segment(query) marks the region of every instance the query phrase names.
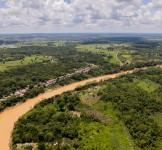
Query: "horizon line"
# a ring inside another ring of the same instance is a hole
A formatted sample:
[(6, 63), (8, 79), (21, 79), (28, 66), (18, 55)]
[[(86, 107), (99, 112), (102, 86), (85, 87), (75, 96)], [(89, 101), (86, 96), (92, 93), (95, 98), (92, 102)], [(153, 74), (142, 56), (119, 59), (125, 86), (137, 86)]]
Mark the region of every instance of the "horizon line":
[(32, 32), (26, 33), (20, 32), (22, 33), (0, 33), (0, 35), (9, 35), (24, 34), (162, 34), (162, 32), (158, 33), (160, 32)]

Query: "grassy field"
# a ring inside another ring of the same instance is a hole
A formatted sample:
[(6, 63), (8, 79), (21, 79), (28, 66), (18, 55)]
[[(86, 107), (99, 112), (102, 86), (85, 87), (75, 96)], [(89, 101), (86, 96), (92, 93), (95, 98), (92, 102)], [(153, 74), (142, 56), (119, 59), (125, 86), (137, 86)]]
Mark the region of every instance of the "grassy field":
[(106, 116), (116, 121), (118, 120), (117, 116), (116, 115), (117, 112), (113, 109), (113, 107), (112, 103), (108, 102), (106, 102), (99, 100), (101, 101), (99, 101), (96, 103), (90, 106), (92, 107), (92, 108), (102, 113)]
[[(124, 63), (125, 62), (130, 63), (134, 62), (134, 57), (133, 53), (137, 51), (133, 50), (126, 50), (129, 49), (131, 46), (131, 44), (127, 44), (123, 43), (124, 44), (97, 44), (77, 45), (77, 47), (76, 47), (78, 51), (83, 52), (90, 52), (99, 54), (104, 55), (104, 59), (109, 62), (113, 64), (123, 65)], [(135, 58), (136, 61), (142, 60), (142, 58)]]
[(2, 71), (18, 66), (25, 65), (38, 62), (42, 62), (46, 60), (48, 60), (51, 58), (49, 57), (37, 55), (31, 55), (33, 56), (28, 56), (24, 58), (26, 59), (13, 61), (8, 61), (4, 63), (0, 63), (0, 71)]
[(83, 149), (83, 147), (88, 150), (89, 149), (99, 149), (108, 150), (106, 149), (113, 150), (133, 150), (133, 142), (130, 137), (128, 132), (125, 127), (115, 114), (117, 113), (113, 108), (113, 107), (112, 103), (110, 103), (99, 100), (95, 103), (88, 105), (93, 109), (101, 113), (112, 120), (114, 120), (112, 122), (102, 123), (97, 123), (99, 122), (93, 123), (82, 123), (80, 126), (81, 130), (80, 135), (82, 137), (81, 144), (83, 146), (78, 149)]
[(81, 142), (81, 146), (78, 148), (81, 150), (83, 149), (88, 150), (96, 149), (109, 150), (131, 150), (131, 147), (127, 138), (122, 128), (119, 124), (113, 123), (102, 124), (97, 122), (95, 123), (84, 123), (80, 124), (80, 130), (81, 128), (79, 135), (80, 135), (82, 140), (79, 142)]
[[(116, 64), (120, 64), (119, 60), (116, 58), (116, 55), (117, 51), (121, 45), (122, 44), (116, 44), (116, 46), (119, 46), (113, 49), (115, 50), (111, 51), (107, 49), (111, 46), (113, 45), (107, 44), (91, 44), (89, 45), (78, 45), (76, 48), (79, 50), (77, 51), (84, 52), (90, 52), (100, 54), (104, 54), (104, 56), (105, 54), (104, 59), (111, 63)], [(112, 58), (109, 58), (109, 56), (112, 56)], [(125, 44), (125, 46), (129, 46), (127, 45)]]
[[(153, 118), (158, 125), (159, 126), (160, 126), (162, 130), (162, 113), (158, 113), (150, 117)], [(161, 141), (158, 148), (157, 149), (157, 150), (161, 150), (162, 148), (162, 139)]]
[(86, 53), (87, 52), (97, 53), (98, 54), (103, 55), (104, 59), (108, 62), (112, 63), (113, 64), (121, 65), (134, 64), (138, 63), (151, 61), (153, 60), (157, 62), (161, 62), (161, 55), (159, 55), (159, 51), (161, 50), (156, 50), (159, 48), (155, 48), (155, 50), (147, 50), (144, 48), (139, 48), (132, 45), (132, 44), (123, 43), (121, 44), (81, 44), (76, 46), (76, 47), (78, 51)]
[(136, 81), (138, 86), (144, 90), (150, 93), (154, 92), (156, 90), (160, 87), (160, 85), (150, 80), (146, 79), (144, 80), (138, 80)]
[(112, 51), (108, 51), (108, 49), (107, 48), (111, 46), (107, 44), (91, 44), (89, 45), (78, 45), (76, 48), (79, 50), (77, 51), (86, 52), (98, 53), (102, 54), (103, 53), (108, 55), (112, 55), (115, 53)]
[(97, 96), (97, 94), (100, 89), (101, 88), (99, 86), (85, 90), (80, 93), (81, 101), (85, 104), (86, 104), (93, 110), (101, 113), (112, 121), (104, 123), (98, 123), (100, 122), (92, 123), (82, 123), (80, 126), (81, 130), (80, 135), (82, 140), (80, 141), (82, 146), (78, 148), (81, 149), (90, 149), (117, 150), (133, 150), (134, 148), (134, 144), (129, 133), (126, 128), (117, 116), (117, 111), (113, 109), (113, 104), (110, 102), (105, 102), (99, 99), (101, 98)]
[(130, 55), (121, 55), (125, 58), (128, 59), (132, 59), (132, 56)]
[(153, 116), (152, 117), (157, 123), (161, 128), (162, 126), (162, 113), (158, 113)]

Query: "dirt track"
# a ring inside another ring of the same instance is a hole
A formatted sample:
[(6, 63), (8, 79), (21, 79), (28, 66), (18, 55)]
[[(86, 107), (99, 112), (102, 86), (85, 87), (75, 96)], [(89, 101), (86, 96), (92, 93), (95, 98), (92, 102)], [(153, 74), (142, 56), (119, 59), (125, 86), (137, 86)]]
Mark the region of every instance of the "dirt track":
[[(67, 91), (74, 90), (76, 87), (84, 85), (90, 82), (95, 81), (99, 82), (99, 81), (117, 77), (123, 74), (125, 74), (134, 72), (134, 70), (129, 70), (131, 71), (127, 71), (115, 74), (102, 76), (94, 78), (89, 79), (71, 84), (66, 86), (61, 87), (57, 89), (51, 90), (49, 90), (42, 94), (34, 98), (28, 100), (24, 103), (20, 104), (5, 111), (1, 113), (0, 114), (0, 150), (9, 150), (10, 148), (9, 146), (11, 133), (13, 129), (14, 125), (15, 122), (17, 121), (19, 117), (23, 115), (31, 109), (34, 105), (38, 103), (44, 99), (48, 99), (49, 98)], [(161, 65), (160, 67), (162, 67)], [(145, 69), (144, 67), (143, 69)]]

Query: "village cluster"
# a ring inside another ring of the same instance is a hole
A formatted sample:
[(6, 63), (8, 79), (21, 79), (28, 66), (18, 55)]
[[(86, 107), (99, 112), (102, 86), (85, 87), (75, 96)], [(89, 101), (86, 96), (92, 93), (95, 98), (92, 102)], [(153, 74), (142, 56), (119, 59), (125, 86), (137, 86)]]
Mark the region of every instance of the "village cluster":
[[(63, 76), (58, 77), (54, 79), (51, 79), (45, 82), (46, 83), (41, 83), (42, 86), (47, 87), (54, 85), (60, 81), (64, 80), (68, 78), (70, 78), (75, 75), (83, 74), (87, 73), (96, 66), (93, 64), (89, 64), (88, 67), (84, 68), (77, 70), (79, 69), (75, 69), (73, 73), (70, 73)], [(0, 102), (4, 101), (11, 97), (12, 96), (14, 96), (23, 97), (24, 95), (27, 91), (28, 89), (29, 91), (29, 84), (26, 88), (17, 90), (16, 92), (9, 95), (10, 96), (4, 96), (1, 100), (0, 98)], [(38, 87), (38, 85), (33, 86), (36, 87)]]

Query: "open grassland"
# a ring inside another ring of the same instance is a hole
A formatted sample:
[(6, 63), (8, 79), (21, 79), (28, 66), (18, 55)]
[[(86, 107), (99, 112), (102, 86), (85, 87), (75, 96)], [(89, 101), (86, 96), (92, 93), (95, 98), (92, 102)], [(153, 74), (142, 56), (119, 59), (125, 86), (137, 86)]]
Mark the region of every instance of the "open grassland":
[(138, 80), (134, 81), (137, 83), (137, 87), (138, 86), (147, 92), (151, 93), (155, 91), (160, 87), (161, 87), (161, 85), (154, 82), (150, 80), (146, 79), (142, 80)]
[(49, 41), (36, 39), (31, 41), (26, 42), (22, 42), (15, 44), (15, 46), (21, 48), (19, 47), (28, 46), (39, 46), (44, 47), (48, 46), (48, 42), (49, 43), (53, 46), (60, 46), (65, 45), (66, 41)]
[[(154, 119), (154, 120), (158, 125), (159, 126), (160, 126), (162, 130), (162, 113), (158, 113), (153, 115), (150, 117)], [(160, 143), (159, 144), (159, 148), (158, 146), (157, 150), (162, 150), (162, 139)]]
[(113, 108), (113, 106), (111, 102), (106, 102), (99, 100), (101, 101), (99, 101), (96, 103), (92, 105), (92, 108), (96, 110), (96, 111), (100, 111), (101, 112), (106, 116), (116, 121), (118, 120), (117, 113)]
[(123, 43), (124, 44), (86, 44), (88, 45), (81, 44), (76, 47), (78, 51), (82, 52), (87, 53), (89, 52), (98, 54), (103, 55), (103, 58), (108, 62), (119, 65), (130, 64), (134, 62), (138, 62), (143, 59), (141, 58), (143, 57), (137, 58), (139, 57), (133, 54), (137, 51), (133, 50), (130, 49), (132, 48), (131, 44), (127, 44)]
[(88, 45), (78, 45), (76, 48), (79, 50), (77, 51), (85, 52), (100, 53), (100, 54), (103, 53), (109, 55), (111, 55), (115, 52), (111, 51), (108, 51), (108, 48), (111, 46), (107, 44), (90, 44)]
[(162, 113), (158, 113), (152, 116), (152, 117), (161, 128), (162, 126)]
[(124, 48), (132, 46), (130, 45), (132, 44), (128, 44), (122, 43), (124, 44), (83, 44), (77, 45), (77, 47), (75, 48), (82, 49), (87, 49), (87, 48), (91, 50), (97, 49), (96, 50), (98, 49), (99, 50), (106, 50), (108, 48), (122, 48), (120, 47)]
[(26, 65), (33, 63), (42, 62), (48, 60), (50, 60), (50, 57), (39, 55), (31, 55), (33, 56), (28, 56), (23, 59), (19, 60), (12, 61), (8, 61), (1, 63), (0, 64), (0, 71), (3, 71), (17, 66)]
[[(112, 47), (115, 45), (112, 46), (111, 44), (91, 44), (87, 45), (79, 45), (76, 47), (78, 51), (83, 52), (89, 52), (96, 53), (104, 56), (102, 57), (109, 62), (115, 64), (120, 64), (120, 61), (116, 58), (117, 52), (118, 51), (120, 46), (122, 45), (120, 44), (116, 44), (116, 47)], [(125, 46), (129, 46), (127, 45), (125, 44)]]
[(113, 123), (102, 124), (100, 123), (94, 122), (96, 123), (81, 123), (80, 126), (80, 135), (82, 139), (81, 141), (81, 145), (79, 148), (80, 150), (83, 149), (94, 149), (111, 150), (131, 150), (131, 147), (127, 138), (122, 128), (119, 124)]
[(128, 43), (130, 44), (121, 43), (123, 44), (81, 44), (76, 46), (77, 50), (81, 52), (87, 53), (89, 52), (98, 54), (102, 56), (108, 62), (114, 64), (120, 65), (120, 66), (140, 63), (153, 62), (161, 62), (161, 56), (160, 51), (161, 47), (159, 46), (152, 48), (144, 47), (140, 48), (138, 44), (134, 44)]
[(131, 55), (122, 55), (123, 57), (127, 59), (131, 59), (132, 58)]

